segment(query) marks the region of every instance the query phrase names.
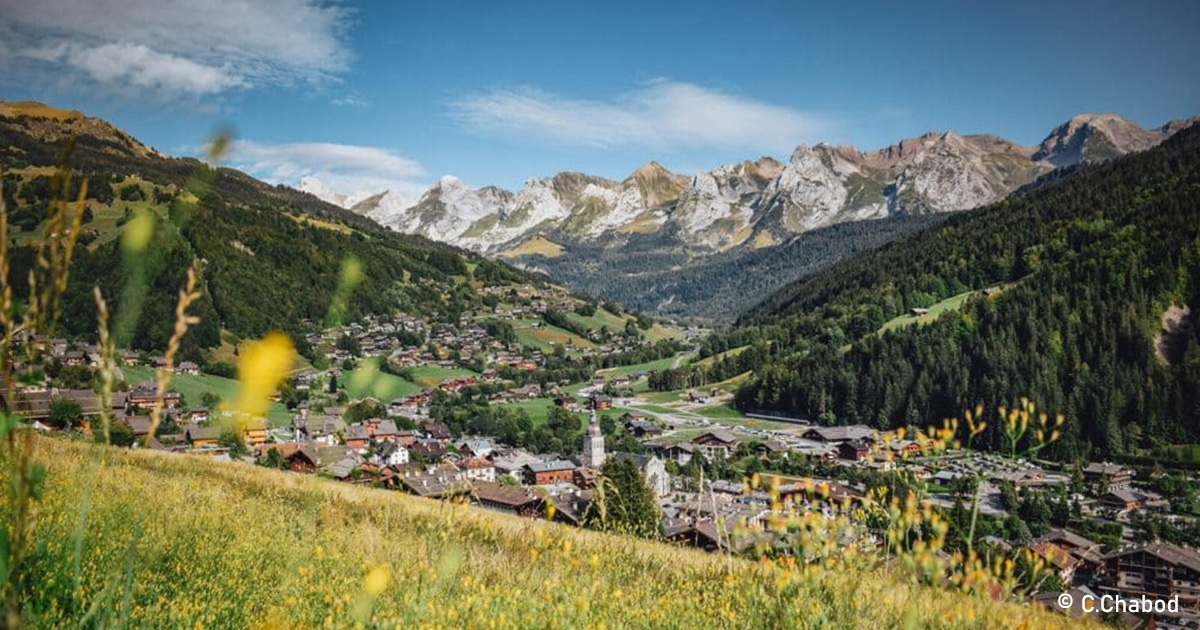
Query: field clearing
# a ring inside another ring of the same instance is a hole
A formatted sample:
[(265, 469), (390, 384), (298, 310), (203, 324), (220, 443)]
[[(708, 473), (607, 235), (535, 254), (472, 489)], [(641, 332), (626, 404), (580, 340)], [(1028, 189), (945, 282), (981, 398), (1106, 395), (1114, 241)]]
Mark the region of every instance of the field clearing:
[[(205, 374), (197, 375), (173, 374), (167, 391), (175, 391), (183, 395), (188, 406), (200, 407), (202, 395), (207, 391), (219, 396), (222, 402), (232, 402), (237, 396), (240, 386), (236, 380)], [(154, 382), (156, 369), (148, 366), (121, 367), (125, 380), (131, 386)], [(271, 402), (268, 408), (267, 417), (273, 426), (290, 426), (292, 413), (281, 403)]]
[(976, 292), (968, 291), (943, 300), (930, 306), (927, 314), (916, 316), (909, 314), (905, 314), (894, 318), (883, 325), (877, 334), (881, 334), (908, 326), (926, 324), (937, 320), (943, 313), (960, 309), (967, 299)]
[(448, 379), (470, 377), (479, 377), (478, 373), (462, 368), (446, 368), (435, 366), (416, 366), (411, 369), (413, 376), (413, 381), (417, 386), (424, 387), (433, 387)]
[[(545, 352), (551, 352), (558, 346), (573, 347), (579, 349), (596, 347), (593, 342), (563, 329), (543, 323), (535, 328), (533, 324), (542, 320), (520, 320), (512, 322), (517, 339), (520, 344), (536, 348)], [(566, 346), (568, 341), (572, 342), (570, 346)]]
[(693, 363), (696, 367), (702, 367), (710, 365), (722, 359), (736, 357), (751, 346), (747, 345), (734, 348), (717, 354), (704, 359), (699, 360)]
[(591, 316), (584, 316), (574, 312), (567, 313), (568, 320), (581, 325), (588, 330), (598, 330), (604, 327), (613, 332), (619, 332), (624, 330), (629, 317), (616, 315), (603, 308), (597, 308), (596, 312)]
[(610, 378), (616, 376), (629, 375), (635, 372), (661, 370), (688, 365), (692, 358), (694, 358), (694, 353), (688, 352), (648, 362), (599, 370), (595, 373)]
[(540, 255), (549, 258), (553, 258), (561, 256), (564, 250), (562, 246), (543, 237), (535, 237), (510, 250), (496, 254), (501, 258), (513, 258), (532, 255)]
[[(492, 403), (500, 407), (524, 410), (535, 425), (541, 425), (546, 423), (550, 409), (554, 406), (553, 398), (535, 398), (530, 400), (507, 403)], [(573, 414), (582, 419), (585, 425), (590, 414), (581, 412), (577, 412)]]
[(420, 391), (423, 387), (398, 376), (374, 370), (360, 368), (342, 380), (341, 384), (352, 399), (359, 399), (369, 397), (373, 397), (386, 404), (395, 399), (407, 396)]
[(237, 463), (220, 463), (204, 458), (119, 449), (60, 439), (38, 438), (37, 457), (48, 464), (46, 487), (33, 531), (37, 565), (19, 596), (26, 627), (74, 628), (87, 609), (97, 610), (103, 626), (175, 628), (597, 628), (905, 628), (919, 618), (940, 629), (1100, 627), (1024, 606), (911, 585), (877, 568), (824, 570), (805, 576), (781, 567), (477, 509)]

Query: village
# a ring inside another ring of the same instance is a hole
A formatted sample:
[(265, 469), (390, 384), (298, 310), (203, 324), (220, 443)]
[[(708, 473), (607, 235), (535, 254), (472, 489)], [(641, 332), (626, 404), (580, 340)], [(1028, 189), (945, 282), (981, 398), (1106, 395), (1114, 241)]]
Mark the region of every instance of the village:
[[(1178, 596), (1188, 610), (1200, 603), (1200, 551), (1144, 535), (1148, 524), (1190, 522), (1194, 491), (1186, 477), (1186, 496), (1169, 496), (1155, 479), (1142, 478), (1133, 467), (1101, 461), (1072, 466), (959, 449), (931, 452), (928, 440), (861, 426), (816, 426), (799, 419), (726, 423), (682, 410), (728, 399), (718, 390), (680, 392), (681, 407), (663, 407), (641, 403), (635, 393), (649, 369), (590, 370), (587, 379), (546, 379), (553, 362), (577, 361), (638, 351), (651, 345), (642, 337), (592, 330), (591, 345), (536, 347), (515, 338), (495, 322), (523, 322), (549, 309), (577, 307), (576, 299), (560, 294), (557, 302), (540, 295), (527, 306), (485, 314), (464, 314), (456, 326), (406, 315), (361, 321), (312, 333), (304, 339), (324, 358), (294, 371), (274, 398), (281, 416), (239, 418), (215, 396), (188, 397), (171, 386), (160, 396), (152, 379), (130, 382), (107, 403), (86, 385), (101, 359), (95, 346), (46, 337), (20, 339), (42, 363), (43, 384), (16, 383), (11, 408), (44, 430), (97, 431), (96, 420), (106, 414), (126, 445), (222, 461), (234, 460), (440, 500), (452, 500), (503, 513), (587, 527), (603, 467), (610, 458), (634, 464), (657, 503), (662, 541), (737, 554), (753, 546), (788, 544), (765, 526), (774, 514), (812, 511), (831, 515), (862, 502), (881, 475), (901, 475), (927, 490), (926, 500), (954, 516), (977, 496), (979, 513), (997, 523), (978, 543), (1008, 553), (1025, 549), (1049, 567), (1053, 588), (1040, 588), (1032, 599), (1058, 611), (1050, 597), (1066, 589), (1082, 595)], [(480, 425), (460, 417), (479, 409), (510, 411), (520, 435), (557, 431), (559, 440), (536, 445), (476, 430)], [(162, 355), (123, 351), (116, 358), (124, 376), (153, 374), (169, 365)], [(198, 364), (186, 360), (170, 367), (174, 379), (206, 378)], [(771, 486), (752, 488), (744, 481), (755, 473), (771, 478)], [(161, 404), (163, 421), (152, 436), (150, 410)], [(698, 332), (681, 330), (679, 347)], [(456, 409), (460, 422), (446, 422), (447, 411)]]

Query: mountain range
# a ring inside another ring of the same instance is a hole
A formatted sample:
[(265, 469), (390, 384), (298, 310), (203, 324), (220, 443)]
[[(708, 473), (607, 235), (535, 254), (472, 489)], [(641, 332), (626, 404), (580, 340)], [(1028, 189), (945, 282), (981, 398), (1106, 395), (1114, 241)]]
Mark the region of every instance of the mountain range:
[(579, 173), (561, 173), (548, 178), (529, 178), (516, 193), (494, 187), (473, 188), (453, 176), (444, 176), (414, 203), (391, 191), (348, 196), (334, 192), (314, 177), (303, 180), (301, 189), (401, 232), (415, 234), (487, 254), (514, 257), (532, 255), (553, 256), (572, 245), (622, 246), (638, 235), (657, 235), (663, 243), (699, 254), (741, 247), (756, 249), (786, 242), (800, 233), (843, 222), (964, 210), (990, 203), (1056, 169), (1106, 159), (1151, 148), (1197, 119), (1173, 121), (1148, 131), (1115, 114), (1080, 114), (1052, 130), (1038, 146), (1024, 146), (993, 135), (961, 135), (955, 132), (929, 133), (874, 151), (824, 144), (797, 146), (786, 163), (767, 157), (723, 166), (688, 177), (673, 173), (655, 162), (648, 162), (620, 181)]

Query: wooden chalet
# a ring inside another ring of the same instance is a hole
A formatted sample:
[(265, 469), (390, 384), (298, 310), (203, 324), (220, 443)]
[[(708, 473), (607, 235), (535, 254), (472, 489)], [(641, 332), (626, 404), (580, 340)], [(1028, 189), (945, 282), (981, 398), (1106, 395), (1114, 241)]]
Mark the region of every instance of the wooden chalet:
[(544, 512), (544, 501), (535, 495), (527, 489), (517, 486), (507, 486), (502, 484), (486, 481), (476, 481), (473, 486), (472, 497), (472, 503), (484, 508), (515, 515), (532, 518), (537, 518), (542, 516)]

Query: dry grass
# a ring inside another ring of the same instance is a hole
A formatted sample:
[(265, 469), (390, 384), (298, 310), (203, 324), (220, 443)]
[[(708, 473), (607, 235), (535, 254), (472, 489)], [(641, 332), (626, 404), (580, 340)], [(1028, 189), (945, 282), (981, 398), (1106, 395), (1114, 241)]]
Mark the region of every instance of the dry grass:
[(563, 246), (539, 236), (524, 242), (512, 249), (497, 255), (502, 258), (513, 258), (531, 255), (540, 255), (550, 258), (555, 258), (563, 254)]
[[(126, 627), (297, 628), (333, 627), (536, 628), (1055, 628), (1067, 626), (1065, 619), (1027, 607), (911, 585), (880, 573), (808, 572), (769, 563), (755, 563), (611, 535), (607, 535), (237, 464), (43, 439), (38, 441), (39, 457), (51, 463), (45, 502), (40, 505), (35, 533), (38, 542), (25, 609), (30, 627), (74, 627), (83, 611), (93, 610)], [(74, 589), (74, 558), (79, 557), (78, 589)]]

